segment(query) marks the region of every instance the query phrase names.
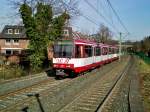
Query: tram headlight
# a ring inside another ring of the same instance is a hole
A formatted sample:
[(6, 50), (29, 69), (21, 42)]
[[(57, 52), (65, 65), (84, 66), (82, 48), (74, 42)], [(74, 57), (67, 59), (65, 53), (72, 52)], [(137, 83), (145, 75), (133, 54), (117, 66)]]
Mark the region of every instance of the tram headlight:
[(56, 63), (55, 65), (54, 63), (53, 67), (57, 67)]

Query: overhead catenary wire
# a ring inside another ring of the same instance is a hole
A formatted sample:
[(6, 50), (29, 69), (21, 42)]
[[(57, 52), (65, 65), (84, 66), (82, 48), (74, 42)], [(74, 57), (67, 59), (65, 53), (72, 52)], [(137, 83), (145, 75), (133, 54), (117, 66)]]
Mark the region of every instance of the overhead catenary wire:
[[(109, 17), (111, 20), (111, 22), (114, 26), (113, 16), (112, 11), (113, 10), (109, 7), (108, 11), (109, 9)], [(108, 5), (107, 3), (107, 6), (110, 6)]]
[(99, 27), (101, 25), (98, 24), (87, 16), (88, 15), (82, 15), (84, 14), (80, 15), (86, 19)]
[(116, 16), (118, 20), (122, 26), (126, 31), (129, 35), (130, 34), (128, 30), (124, 24), (119, 16), (116, 11), (113, 7), (110, 1), (111, 0), (106, 0), (109, 5)]
[(87, 1), (89, 0), (84, 0), (96, 13), (101, 17), (103, 18), (105, 22), (111, 26), (111, 27), (115, 29), (118, 34), (119, 30), (112, 24), (111, 25), (111, 21), (110, 23), (107, 18), (101, 13), (89, 2)]
[[(104, 0), (98, 0), (97, 4), (99, 4), (99, 8), (96, 9), (100, 12), (101, 11), (102, 14), (106, 14), (104, 15), (106, 19), (106, 16), (110, 16), (111, 13), (110, 13), (110, 11), (109, 12), (107, 12), (108, 11), (108, 8), (104, 6), (106, 5), (106, 4)], [(107, 15), (105, 16), (105, 15)], [(109, 9), (110, 9), (110, 8)], [(108, 18), (109, 18), (109, 17)]]
[[(115, 24), (114, 25), (113, 14), (112, 14), (112, 10), (106, 1), (107, 3), (105, 1), (103, 3), (102, 0), (97, 0), (97, 4), (100, 5), (100, 7), (96, 9), (100, 12), (100, 10), (103, 10), (103, 12), (100, 13), (103, 13), (106, 14), (103, 16), (108, 17), (110, 20), (111, 23), (112, 25), (115, 26)], [(106, 5), (107, 7), (104, 6)], [(100, 8), (100, 7), (102, 7)], [(108, 7), (108, 8), (107, 8)], [(108, 12), (107, 11), (108, 11)], [(106, 16), (105, 15), (106, 15)], [(118, 33), (118, 32), (117, 33)]]
[[(90, 19), (91, 18), (86, 15), (80, 13), (80, 16), (84, 17), (85, 19), (94, 24), (98, 26), (100, 26), (100, 24), (97, 24), (94, 20)], [(77, 10), (72, 7), (68, 6), (68, 4), (67, 4), (62, 0), (60, 1), (68, 8), (72, 10)]]

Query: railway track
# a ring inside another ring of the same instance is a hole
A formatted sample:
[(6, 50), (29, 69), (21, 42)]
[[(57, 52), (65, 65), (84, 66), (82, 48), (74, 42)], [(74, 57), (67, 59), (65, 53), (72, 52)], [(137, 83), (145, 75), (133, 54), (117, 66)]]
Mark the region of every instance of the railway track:
[[(131, 75), (131, 73), (129, 77), (129, 69), (131, 69), (133, 65), (133, 61), (131, 64), (130, 62), (118, 78), (110, 90), (106, 95), (102, 102), (99, 105), (96, 110), (96, 112), (103, 112), (112, 111), (113, 109), (112, 105), (113, 105), (114, 102), (117, 98), (119, 94), (117, 93), (121, 92), (121, 88), (124, 87), (126, 88), (126, 90), (124, 89), (123, 93), (125, 97), (124, 97), (126, 100), (126, 108), (121, 107), (121, 110), (124, 109), (124, 111), (129, 112), (131, 112), (130, 105), (129, 97), (130, 91)], [(125, 100), (123, 102), (123, 99), (120, 103), (124, 102)], [(114, 108), (114, 111), (119, 110), (117, 109), (115, 110)], [(120, 93), (120, 95), (119, 98), (121, 95)]]
[(8, 93), (22, 89), (30, 86), (35, 85), (38, 83), (46, 80), (51, 78), (53, 77), (48, 77), (46, 73), (44, 71), (43, 73), (37, 74), (36, 73), (34, 77), (33, 75), (23, 77), (16, 79), (7, 80), (3, 82), (0, 82), (0, 96), (1, 96), (5, 94), (9, 94)]
[(109, 111), (114, 112), (110, 110), (112, 109), (107, 107), (109, 107), (109, 106), (117, 96), (114, 96), (114, 94), (118, 92), (120, 85), (121, 84), (123, 79), (127, 76), (127, 73), (131, 65), (130, 63), (126, 63), (126, 68), (125, 65), (120, 66), (117, 68), (115, 68), (106, 74), (88, 89), (83, 92), (74, 100), (59, 111), (60, 112), (105, 112)]
[[(42, 84), (41, 83), (37, 85), (26, 88), (18, 91), (12, 92), (6, 95), (2, 96), (0, 96), (0, 111), (3, 112), (19, 112), (24, 108), (28, 107), (29, 111), (37, 112), (42, 110), (40, 106), (42, 104), (43, 104), (43, 108), (48, 111), (44, 111), (47, 112), (52, 112), (57, 111), (64, 107), (67, 104), (73, 100), (81, 91), (81, 90), (85, 90), (94, 82), (100, 78), (100, 79), (106, 75), (108, 71), (116, 72), (117, 68), (115, 68), (115, 71), (113, 70), (113, 66), (120, 67), (118, 62), (114, 62), (107, 66), (105, 66), (98, 69), (91, 73), (87, 73), (87, 75), (82, 76), (72, 79), (57, 80), (53, 81), (48, 81)], [(32, 96), (36, 96), (36, 94), (40, 94), (39, 98), (35, 97), (32, 97)], [(101, 68), (107, 68), (106, 70)], [(40, 102), (36, 102), (40, 100), (42, 101)], [(70, 97), (70, 98), (68, 97), (69, 95)], [(102, 75), (97, 75), (100, 74)], [(31, 97), (27, 97), (30, 96), (31, 96)]]
[(132, 62), (129, 68), (127, 73), (123, 76), (122, 74), (122, 78), (118, 81), (118, 83), (108, 96), (106, 100), (101, 104), (99, 106), (97, 109), (98, 112), (144, 112), (140, 90), (140, 81), (139, 79), (135, 62), (135, 57), (130, 61)]
[(1, 111), (11, 106), (13, 106), (17, 104), (18, 103), (22, 103), (21, 101), (28, 99), (29, 99), (28, 95), (30, 94), (41, 93), (43, 91), (56, 86), (57, 85), (58, 85), (66, 81), (68, 79), (64, 80), (59, 80), (59, 81), (52, 79), (49, 79), (41, 81), (40, 82), (35, 84), (31, 86), (30, 86), (20, 89), (17, 90), (0, 96), (0, 111)]

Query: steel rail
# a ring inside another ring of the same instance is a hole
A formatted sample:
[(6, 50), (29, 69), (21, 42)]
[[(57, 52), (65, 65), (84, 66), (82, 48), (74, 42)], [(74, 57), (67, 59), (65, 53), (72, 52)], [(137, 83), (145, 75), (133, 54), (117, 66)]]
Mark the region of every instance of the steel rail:
[(121, 74), (117, 79), (112, 87), (106, 95), (103, 100), (99, 105), (95, 111), (96, 112), (101, 112), (104, 107), (104, 106), (108, 101), (111, 97), (111, 96), (115, 90), (117, 85), (119, 84), (117, 83), (120, 83), (127, 73), (129, 69), (132, 65), (133, 64), (129, 62), (132, 60), (131, 58), (127, 65), (124, 69)]

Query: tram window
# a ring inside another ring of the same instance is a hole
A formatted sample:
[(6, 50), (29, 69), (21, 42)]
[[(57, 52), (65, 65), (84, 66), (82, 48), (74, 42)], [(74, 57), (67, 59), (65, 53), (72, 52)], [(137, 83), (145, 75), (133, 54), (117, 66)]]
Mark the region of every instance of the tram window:
[(116, 49), (112, 48), (112, 54), (115, 54), (115, 50)]
[(119, 53), (119, 49), (115, 49), (115, 54), (118, 54)]
[(109, 54), (112, 54), (112, 48), (109, 48)]
[(93, 53), (92, 54), (93, 49), (92, 51), (92, 46), (85, 46), (84, 50), (85, 52), (85, 57), (91, 57)]
[(96, 47), (95, 50), (95, 56), (100, 56), (101, 54), (101, 48), (100, 47)]
[(112, 52), (113, 55), (115, 53), (115, 49), (113, 48), (111, 48)]
[(119, 53), (119, 49), (117, 49), (117, 53)]
[(101, 54), (106, 55), (108, 54), (108, 48), (106, 47), (101, 48), (104, 50), (102, 51), (103, 53)]
[(59, 58), (68, 58), (72, 57), (73, 46), (71, 45), (54, 45), (54, 57)]
[(117, 49), (115, 49), (115, 54), (117, 54)]
[(114, 54), (114, 48), (111, 48), (111, 54)]
[(81, 58), (81, 46), (77, 45), (75, 47), (75, 58)]

